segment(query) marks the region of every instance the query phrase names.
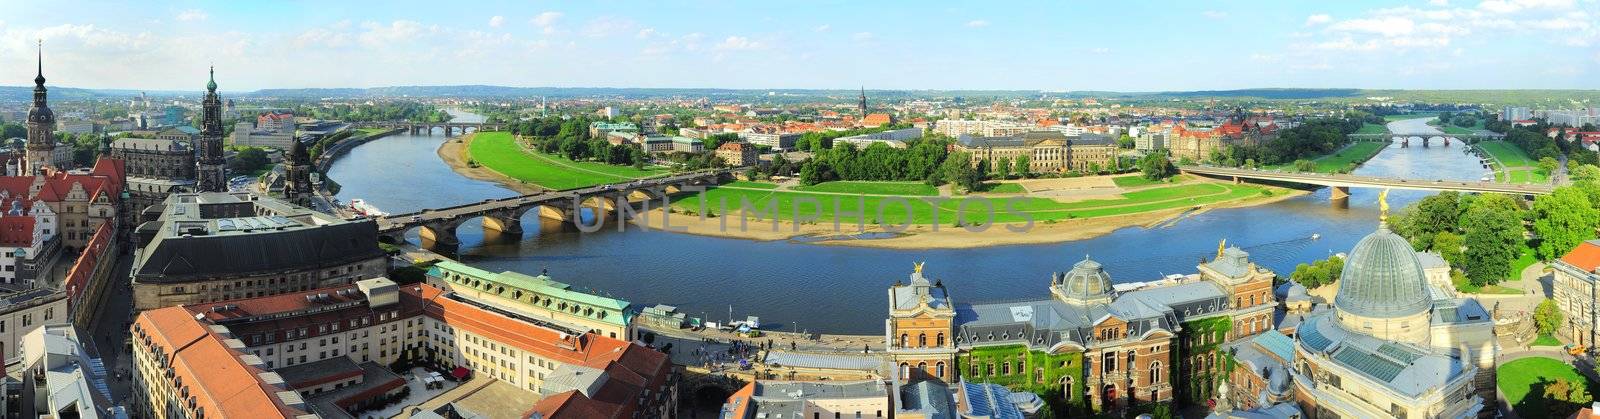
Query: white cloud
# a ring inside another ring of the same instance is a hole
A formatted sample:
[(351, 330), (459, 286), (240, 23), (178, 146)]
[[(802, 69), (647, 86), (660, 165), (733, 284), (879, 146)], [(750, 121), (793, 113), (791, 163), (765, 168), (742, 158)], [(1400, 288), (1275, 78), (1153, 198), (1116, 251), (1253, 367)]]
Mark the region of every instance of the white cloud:
[(853, 33), (852, 38), (858, 41), (869, 41), (875, 39), (875, 35), (871, 32), (858, 32), (854, 34)]
[(1485, 0), (1478, 4), (1478, 8), (1488, 12), (1505, 14), (1534, 9), (1570, 9), (1574, 4), (1574, 0)]
[(208, 19), (209, 15), (203, 11), (196, 9), (187, 9), (177, 14), (175, 18), (179, 21), (189, 22), (196, 21), (203, 21)]
[(628, 19), (609, 16), (603, 16), (594, 19), (588, 22), (583, 29), (583, 34), (592, 37), (607, 37), (614, 34), (632, 32), (637, 25), (634, 21)]
[(1429, 4), (1435, 6), (1448, 6), (1449, 2), (1449, 0), (1429, 0)]
[(1089, 49), (1089, 52), (1095, 54), (1106, 54), (1112, 51), (1108, 48), (1104, 47), (1095, 47)]
[(1212, 10), (1206, 10), (1201, 13), (1204, 17), (1212, 19), (1222, 19), (1228, 17), (1228, 13), (1227, 12)]
[(1315, 14), (1308, 17), (1305, 22), (1305, 26), (1312, 26), (1324, 24), (1331, 22), (1332, 20), (1331, 16), (1326, 14)]
[(831, 29), (831, 25), (827, 24), (823, 24), (823, 25), (818, 26), (813, 29), (814, 32), (826, 32), (830, 30)]
[(655, 28), (643, 28), (636, 33), (636, 38), (643, 39), (648, 39), (656, 34)]
[(545, 11), (530, 19), (530, 23), (542, 29), (542, 33), (549, 34), (557, 32), (555, 25), (565, 14), (553, 11)]
[(1391, 16), (1363, 19), (1354, 19), (1342, 21), (1332, 24), (1329, 28), (1336, 31), (1355, 32), (1378, 34), (1389, 37), (1408, 35), (1414, 32), (1416, 28), (1415, 22), (1408, 18)]
[(1379, 45), (1375, 40), (1368, 40), (1363, 42), (1354, 40), (1353, 38), (1347, 36), (1339, 39), (1327, 41), (1311, 45), (1313, 48), (1326, 50), (1345, 51), (1372, 51), (1378, 49)]
[(966, 27), (975, 28), (980, 28), (988, 26), (989, 22), (986, 20), (979, 19), (977, 20), (973, 20), (966, 23), (965, 24)]
[(419, 22), (407, 20), (396, 20), (387, 25), (370, 22), (362, 23), (362, 28), (366, 31), (357, 36), (359, 40), (363, 45), (371, 47), (386, 47), (401, 42), (413, 39), (425, 31), (432, 31), (438, 29), (435, 27), (431, 28), (425, 27)]
[(502, 26), (505, 20), (506, 19), (502, 16), (497, 15), (492, 17), (488, 20), (488, 25), (494, 28), (498, 28)]
[(740, 36), (729, 36), (720, 43), (715, 46), (714, 49), (727, 51), (732, 50), (756, 50), (766, 48), (763, 43)]

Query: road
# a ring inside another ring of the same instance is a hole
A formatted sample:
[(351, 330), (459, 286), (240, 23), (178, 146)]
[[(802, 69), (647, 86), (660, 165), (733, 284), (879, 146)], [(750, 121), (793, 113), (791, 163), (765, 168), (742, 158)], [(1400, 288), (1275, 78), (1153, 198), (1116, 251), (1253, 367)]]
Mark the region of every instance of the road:
[(132, 319), (133, 307), (133, 296), (129, 275), (134, 258), (131, 252), (132, 246), (126, 246), (126, 250), (117, 255), (113, 269), (109, 277), (109, 288), (102, 295), (103, 300), (98, 302), (99, 315), (90, 321), (88, 332), (91, 340), (108, 371), (108, 383), (114, 399), (125, 400), (130, 396), (129, 390), (131, 365), (129, 349), (124, 343), (128, 337)]

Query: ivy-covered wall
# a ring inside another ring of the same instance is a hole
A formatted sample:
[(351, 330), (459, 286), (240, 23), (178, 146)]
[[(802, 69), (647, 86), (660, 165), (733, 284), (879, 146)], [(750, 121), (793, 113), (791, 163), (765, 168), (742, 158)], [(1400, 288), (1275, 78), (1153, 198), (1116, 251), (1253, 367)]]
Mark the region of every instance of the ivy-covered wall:
[[(976, 348), (964, 352), (957, 358), (957, 370), (964, 381), (999, 384), (1014, 390), (1027, 391), (1037, 394), (1050, 404), (1057, 417), (1074, 417), (1073, 412), (1086, 412), (1088, 404), (1084, 398), (1083, 354), (1079, 352), (1052, 354), (1041, 351), (1031, 351), (1025, 345), (1016, 345)], [(1064, 393), (1060, 383), (1063, 376), (1071, 376), (1072, 389)], [(1009, 364), (1009, 374), (1003, 373), (1002, 362)], [(1018, 355), (1023, 357), (1025, 364), (1022, 368), (1018, 367)], [(988, 369), (990, 364), (994, 365), (992, 375)], [(1070, 400), (1064, 395), (1071, 395)]]
[[(1173, 378), (1178, 400), (1186, 404), (1202, 404), (1214, 396), (1218, 382), (1229, 370), (1230, 361), (1224, 352), (1218, 349), (1226, 341), (1227, 335), (1232, 329), (1231, 317), (1225, 316), (1208, 318), (1183, 322), (1179, 338), (1178, 362), (1174, 362)], [(1198, 370), (1190, 364), (1195, 362), (1194, 357), (1202, 354), (1213, 357), (1211, 367)]]

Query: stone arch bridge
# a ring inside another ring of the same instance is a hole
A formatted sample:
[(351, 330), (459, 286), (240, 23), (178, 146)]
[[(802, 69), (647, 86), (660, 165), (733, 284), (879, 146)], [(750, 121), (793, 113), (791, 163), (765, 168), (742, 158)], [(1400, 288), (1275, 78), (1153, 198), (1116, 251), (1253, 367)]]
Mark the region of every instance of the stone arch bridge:
[(1429, 147), (1431, 143), (1440, 142), (1447, 147), (1451, 145), (1452, 141), (1470, 144), (1482, 141), (1490, 141), (1504, 139), (1504, 134), (1485, 132), (1465, 134), (1436, 133), (1393, 133), (1371, 134), (1350, 134), (1349, 138), (1354, 141), (1383, 142), (1399, 143), (1404, 147), (1410, 147), (1413, 141), (1419, 142), (1423, 147)]
[(598, 224), (618, 206), (646, 200), (659, 200), (692, 186), (710, 186), (731, 180), (733, 169), (723, 169), (676, 174), (628, 182), (561, 191), (552, 191), (484, 201), (436, 209), (426, 209), (416, 212), (384, 216), (376, 219), (380, 239), (390, 243), (404, 242), (407, 232), (418, 228), (418, 236), (443, 246), (459, 245), (456, 229), (470, 219), (482, 217), (483, 229), (519, 235), (523, 232), (521, 217), (535, 210), (540, 217), (567, 222), (578, 223), (580, 210), (586, 208), (596, 211)]
[(402, 121), (375, 121), (371, 122), (361, 122), (353, 124), (359, 128), (405, 129), (413, 135), (430, 132), (436, 128), (442, 128), (446, 137), (459, 133), (465, 135), (470, 128), (474, 131), (482, 131), (487, 130), (491, 131), (503, 129), (504, 125), (499, 123), (475, 122), (445, 122), (433, 123)]

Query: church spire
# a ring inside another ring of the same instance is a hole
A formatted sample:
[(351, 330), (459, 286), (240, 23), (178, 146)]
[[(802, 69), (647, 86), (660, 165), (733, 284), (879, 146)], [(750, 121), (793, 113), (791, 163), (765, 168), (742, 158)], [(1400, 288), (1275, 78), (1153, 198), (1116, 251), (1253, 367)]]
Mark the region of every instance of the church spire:
[(214, 93), (217, 88), (214, 75), (215, 71), (214, 66), (210, 66), (209, 79), (207, 84), (207, 88), (208, 92)]
[(36, 87), (42, 88), (44, 85), (46, 80), (42, 74), (42, 38), (38, 42), (37, 74), (35, 79)]

